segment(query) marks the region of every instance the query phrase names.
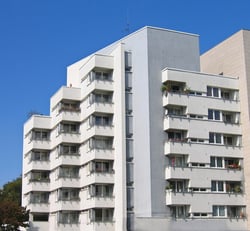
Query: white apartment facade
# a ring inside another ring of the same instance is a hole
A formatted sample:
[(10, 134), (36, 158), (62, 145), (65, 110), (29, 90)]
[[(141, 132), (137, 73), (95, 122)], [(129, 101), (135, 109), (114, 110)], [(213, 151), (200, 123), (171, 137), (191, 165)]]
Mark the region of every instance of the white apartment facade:
[(244, 154), (242, 142), (241, 102), (238, 77), (200, 73), (199, 43), (197, 35), (150, 27), (146, 27), (114, 43), (68, 67), (67, 86), (61, 88), (50, 98), (50, 116), (33, 115), (24, 125), (23, 176), (23, 205), (30, 209), (30, 230), (117, 230), (179, 230), (247, 230), (247, 214), (244, 172)]

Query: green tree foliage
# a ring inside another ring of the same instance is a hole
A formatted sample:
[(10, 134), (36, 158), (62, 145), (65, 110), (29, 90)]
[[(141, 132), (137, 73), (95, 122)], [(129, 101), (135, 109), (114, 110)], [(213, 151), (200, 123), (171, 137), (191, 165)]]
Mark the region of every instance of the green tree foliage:
[(3, 187), (3, 188), (0, 192), (0, 201), (4, 200), (8, 200), (16, 202), (17, 204), (21, 206), (21, 201), (22, 183), (22, 179), (23, 178), (19, 177), (18, 178), (10, 182), (6, 183)]
[(2, 187), (4, 188), (0, 190), (0, 231), (16, 231), (20, 229), (17, 227), (27, 227), (28, 225), (29, 213), (25, 208), (21, 207), (21, 197), (22, 185), (22, 181), (21, 177), (20, 177), (10, 182), (9, 182)]

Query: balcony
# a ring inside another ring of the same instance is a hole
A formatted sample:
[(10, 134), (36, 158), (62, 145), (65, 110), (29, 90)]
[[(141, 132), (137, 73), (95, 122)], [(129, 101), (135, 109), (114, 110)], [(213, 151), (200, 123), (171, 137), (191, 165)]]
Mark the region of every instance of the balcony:
[(98, 90), (113, 91), (114, 87), (113, 87), (114, 85), (112, 79), (112, 72), (102, 72), (96, 71), (98, 72), (93, 72), (89, 73), (90, 77), (90, 81), (87, 85), (87, 90), (88, 92), (92, 92), (92, 91), (97, 89)]
[(179, 154), (188, 153), (195, 153), (193, 152), (202, 153), (206, 153), (208, 148), (209, 148), (210, 152), (215, 156), (220, 156), (222, 152), (225, 156), (232, 157), (243, 158), (243, 154), (240, 146), (235, 146), (217, 145), (205, 143), (197, 143), (187, 142), (187, 140), (183, 140), (177, 141), (171, 140), (173, 141), (166, 141), (165, 144), (165, 154), (167, 155), (173, 153)]
[[(184, 94), (177, 92), (170, 92), (166, 95), (163, 95), (163, 107), (167, 107), (169, 105), (176, 105), (186, 107), (195, 108), (197, 104), (198, 105), (203, 105), (205, 99), (207, 107), (209, 108), (213, 108), (213, 105), (217, 105), (217, 108), (220, 108), (221, 110), (228, 111), (230, 108), (230, 111), (240, 111), (240, 106), (238, 101), (222, 100), (224, 99), (203, 96), (199, 96)], [(204, 113), (206, 112), (207, 114), (207, 109), (205, 109)]]
[(48, 213), (50, 211), (50, 207), (49, 203), (31, 203), (28, 205), (28, 209), (32, 212), (31, 213), (39, 212), (37, 213)]
[(76, 153), (61, 153), (63, 154), (59, 154), (57, 161), (56, 159), (57, 163), (57, 167), (59, 165), (79, 165), (80, 163), (80, 154)]
[(89, 198), (85, 201), (84, 202), (82, 206), (85, 211), (85, 209), (94, 208), (108, 208), (113, 207), (115, 206), (115, 202), (114, 197), (91, 197)]
[[(241, 181), (243, 176), (243, 172), (241, 171), (230, 171), (230, 173), (227, 169), (217, 168), (211, 168), (191, 167), (187, 167), (183, 168), (179, 167), (166, 167), (165, 172), (165, 178), (166, 180), (173, 179), (193, 179), (190, 183), (189, 187), (203, 186), (207, 188), (211, 187), (211, 180), (214, 179), (220, 179), (230, 181)], [(206, 174), (206, 178), (202, 177)]]
[(51, 144), (50, 140), (32, 140), (28, 143), (27, 144), (25, 148), (25, 152), (27, 152), (35, 149), (44, 150), (49, 150), (51, 146)]
[(110, 102), (93, 102), (92, 104), (87, 107), (89, 108), (87, 108), (85, 113), (87, 114), (83, 116), (87, 116), (86, 117), (97, 112), (98, 113), (110, 113), (110, 114), (114, 113), (114, 104)]
[[(190, 132), (190, 133), (196, 131), (195, 134), (198, 126), (199, 130), (199, 134), (201, 133), (204, 137), (208, 132), (208, 128), (213, 128), (213, 131), (222, 131), (225, 133), (237, 134), (241, 134), (241, 129), (239, 124), (229, 123), (223, 123), (222, 121), (218, 121), (201, 119), (193, 119), (188, 117), (180, 116), (166, 116), (164, 119), (164, 129), (165, 131), (171, 129), (177, 129), (180, 127), (180, 123), (182, 129), (191, 131)], [(196, 135), (188, 134), (192, 137)], [(201, 131), (204, 131), (205, 134), (202, 134)]]
[(196, 193), (188, 192), (172, 192), (168, 189), (166, 192), (166, 205), (175, 205), (192, 204), (192, 210), (196, 211), (195, 210), (199, 207), (200, 208), (207, 208), (208, 211), (209, 209), (209, 205), (213, 204), (217, 205), (237, 205), (239, 206), (244, 204), (245, 202), (245, 196), (242, 194), (238, 194), (218, 193), (200, 193), (194, 192)]
[(114, 184), (114, 173), (99, 173), (96, 172), (89, 174), (85, 176), (81, 179), (81, 181), (85, 186), (90, 185), (96, 183), (110, 184)]
[(78, 178), (64, 178), (60, 177), (62, 178), (57, 178), (53, 183), (53, 185), (51, 185), (51, 188), (55, 189), (63, 187), (72, 188), (76, 187), (80, 187), (80, 180), (79, 176)]
[(77, 132), (73, 133), (61, 132), (63, 133), (60, 133), (57, 137), (57, 141), (58, 145), (60, 143), (80, 143), (81, 140), (80, 139), (81, 136), (80, 133)]
[(80, 201), (79, 199), (77, 200), (58, 200), (55, 204), (54, 211), (60, 211), (65, 210), (72, 211), (76, 211), (80, 210)]
[(46, 181), (48, 182), (31, 181), (26, 185), (26, 190), (25, 190), (26, 192), (35, 191), (50, 191), (50, 182)]
[(27, 166), (26, 171), (27, 172), (33, 170), (42, 170), (47, 171), (45, 170), (50, 170), (50, 161), (36, 161), (32, 160), (34, 161), (30, 161)]
[(112, 126), (101, 126), (96, 125), (92, 126), (87, 130), (86, 135), (87, 137), (100, 136), (114, 136), (114, 127)]
[(94, 159), (101, 160), (114, 160), (114, 150), (112, 149), (93, 149), (87, 152), (83, 155), (84, 163), (86, 163), (92, 160), (96, 160)]
[(85, 229), (89, 231), (115, 231), (115, 222), (96, 222), (92, 221), (94, 222), (88, 223), (83, 225), (84, 229), (85, 231)]
[(60, 112), (55, 119), (56, 119), (56, 122), (65, 121), (74, 121), (79, 122), (81, 121), (81, 117), (80, 108), (79, 111), (75, 111), (61, 110)]

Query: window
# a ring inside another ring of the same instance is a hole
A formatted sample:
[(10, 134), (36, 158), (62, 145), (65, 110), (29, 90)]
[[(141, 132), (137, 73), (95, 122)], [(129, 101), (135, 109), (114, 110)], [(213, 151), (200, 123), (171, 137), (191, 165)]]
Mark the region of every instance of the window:
[(95, 126), (93, 125), (100, 126), (112, 126), (112, 115), (92, 115), (94, 116), (90, 116), (89, 119), (90, 126)]
[(89, 163), (90, 171), (90, 172), (103, 173), (112, 173), (113, 169), (113, 161), (92, 161)]
[(59, 155), (75, 155), (79, 154), (79, 145), (69, 144), (62, 144), (58, 146), (58, 151)]
[(106, 208), (104, 209), (100, 208), (96, 209), (98, 208), (94, 209), (91, 209), (90, 212), (90, 217), (91, 221), (98, 222), (111, 222), (113, 221), (113, 217), (114, 209), (112, 208)]
[(223, 161), (222, 157), (215, 157), (211, 156), (210, 159), (210, 167), (214, 167), (221, 168), (223, 167)]
[(220, 120), (220, 112), (221, 111), (217, 110), (208, 109), (208, 119), (213, 120)]
[(215, 97), (219, 97), (219, 88), (213, 87), (208, 86), (207, 89), (207, 96)]
[(202, 92), (191, 91), (190, 90), (189, 95), (194, 95), (201, 96), (202, 94)]
[(49, 151), (47, 150), (35, 150), (33, 151), (32, 152), (31, 157), (31, 161), (49, 161)]
[(67, 211), (61, 211), (63, 212), (59, 212), (59, 223), (64, 224), (75, 224), (79, 223), (79, 212), (73, 212), (75, 211), (69, 212), (70, 211), (65, 212)]
[(211, 184), (211, 191), (214, 192), (224, 192), (224, 182), (222, 181), (212, 181)]
[(33, 216), (33, 221), (42, 222), (49, 221), (49, 214), (47, 213), (34, 213), (32, 214)]
[(58, 193), (59, 195), (58, 194), (58, 199), (62, 201), (78, 200), (79, 200), (79, 189), (71, 188), (61, 188), (63, 189), (59, 189)]
[(168, 140), (170, 141), (179, 142), (183, 141), (184, 136), (184, 132), (180, 131), (169, 131), (168, 134)]
[(49, 192), (32, 192), (30, 196), (30, 203), (48, 203), (49, 199)]
[(99, 71), (93, 71), (92, 79), (95, 80), (107, 81), (111, 81), (112, 79), (112, 74), (111, 72)]
[(80, 110), (80, 104), (79, 102), (71, 101), (63, 101), (59, 103), (59, 112), (64, 111), (72, 111), (79, 112)]
[(233, 137), (232, 136), (224, 135), (223, 137), (223, 141), (224, 145), (231, 145), (229, 146), (233, 145)]
[(205, 140), (203, 139), (194, 138), (190, 138), (189, 141), (193, 143), (204, 143)]
[(194, 114), (190, 114), (189, 117), (193, 119), (203, 119), (203, 116), (201, 115)]
[(73, 123), (61, 123), (59, 126), (59, 132), (62, 133), (79, 133), (79, 126), (80, 128), (79, 124)]
[(225, 206), (213, 206), (213, 216), (216, 217), (225, 217)]
[(113, 138), (99, 137), (94, 137), (96, 138), (91, 138), (89, 141), (89, 145), (90, 149), (112, 149), (113, 145)]
[(207, 192), (207, 189), (205, 188), (198, 188), (194, 187), (189, 189), (191, 190), (189, 191), (194, 192)]
[(165, 110), (167, 111), (167, 115), (172, 116), (186, 116), (185, 113), (185, 108), (183, 107), (177, 107), (177, 106), (175, 107), (171, 106), (173, 107), (169, 107)]
[(184, 218), (188, 217), (188, 206), (184, 205), (179, 205), (181, 206), (173, 206), (171, 209), (172, 217), (177, 218)]
[(47, 130), (38, 130), (36, 129), (32, 131), (32, 136), (31, 140), (43, 140), (41, 141), (45, 140), (46, 141), (50, 139), (50, 132)]
[(194, 167), (205, 167), (205, 164), (203, 163), (191, 163), (191, 166)]
[(196, 217), (207, 217), (209, 215), (206, 213), (193, 213), (193, 216)]
[(178, 155), (169, 157), (169, 162), (170, 166), (175, 167), (185, 167), (187, 166), (186, 157), (183, 155), (176, 156)]
[(35, 171), (31, 172), (31, 177), (30, 181), (33, 182), (37, 182), (35, 181), (42, 182), (49, 182), (50, 178), (49, 180), (49, 176), (50, 172), (48, 171)]
[(79, 176), (79, 167), (75, 166), (62, 166), (64, 167), (60, 167), (59, 170), (59, 178), (78, 178)]
[(222, 135), (218, 133), (216, 133), (210, 132), (209, 135), (209, 143), (220, 144), (222, 143), (221, 137)]
[(99, 184), (95, 185), (90, 185), (89, 189), (90, 193), (91, 196), (100, 197), (112, 197), (113, 195), (113, 185), (111, 184)]
[(95, 103), (110, 103), (108, 104), (112, 103), (112, 94), (107, 92), (108, 93), (93, 93), (89, 95), (89, 102), (90, 104)]

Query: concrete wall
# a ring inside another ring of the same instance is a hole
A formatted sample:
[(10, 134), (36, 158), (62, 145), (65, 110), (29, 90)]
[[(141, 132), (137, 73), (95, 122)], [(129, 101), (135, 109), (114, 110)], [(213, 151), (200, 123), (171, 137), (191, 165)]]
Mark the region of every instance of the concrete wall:
[[(249, 105), (250, 97), (249, 91), (250, 93), (250, 31), (241, 30), (205, 53), (201, 57), (201, 70), (207, 72), (215, 74), (223, 73), (225, 75), (229, 75), (234, 76), (239, 78), (240, 97), (241, 111), (241, 116), (243, 139), (244, 162), (244, 166), (250, 166), (250, 158), (249, 154), (250, 146), (250, 135), (249, 137), (250, 121), (249, 119), (250, 115), (250, 109)], [(250, 185), (249, 181), (250, 173), (250, 169), (247, 167), (244, 168), (245, 180), (245, 188), (247, 196), (247, 205), (250, 204)], [(247, 208), (247, 214), (250, 215), (250, 209), (248, 205)], [(250, 224), (248, 220), (248, 229), (250, 229)]]

